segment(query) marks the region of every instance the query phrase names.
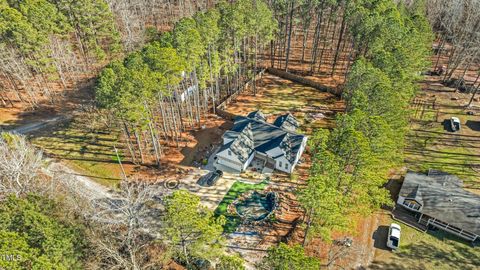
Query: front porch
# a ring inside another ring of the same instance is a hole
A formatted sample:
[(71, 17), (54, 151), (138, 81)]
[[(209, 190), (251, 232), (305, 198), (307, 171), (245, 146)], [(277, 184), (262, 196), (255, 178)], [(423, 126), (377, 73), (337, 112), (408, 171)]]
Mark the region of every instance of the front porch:
[[(474, 242), (477, 238), (478, 240), (478, 235), (469, 232), (449, 224), (441, 221), (435, 218), (431, 218), (426, 216), (428, 218), (426, 223), (427, 227), (432, 226), (443, 230), (455, 235), (468, 241)], [(420, 219), (421, 221), (422, 217), (422, 215)]]
[(392, 212), (392, 218), (418, 230), (424, 232), (428, 231), (427, 230), (426, 222), (422, 222), (420, 219), (420, 214), (415, 212), (410, 211), (406, 209), (401, 205), (397, 204), (394, 208)]
[(255, 153), (255, 155), (248, 167), (249, 168), (253, 171), (256, 172), (263, 174), (270, 174), (274, 171), (275, 167), (275, 160), (267, 156), (260, 153)]
[(447, 232), (455, 235), (470, 242), (474, 242), (478, 239), (480, 239), (478, 235), (472, 233), (456, 227), (435, 218), (430, 217), (411, 208), (405, 205), (397, 204), (392, 212), (392, 217), (397, 220), (409, 226), (425, 232), (433, 227), (443, 230)]

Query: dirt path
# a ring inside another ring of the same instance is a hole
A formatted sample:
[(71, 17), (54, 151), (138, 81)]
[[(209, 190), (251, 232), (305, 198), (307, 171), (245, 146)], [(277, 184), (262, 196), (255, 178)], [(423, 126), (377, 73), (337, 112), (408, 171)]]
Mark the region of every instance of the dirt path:
[(58, 115), (60, 116), (56, 116), (40, 120), (27, 124), (18, 127), (7, 131), (14, 132), (12, 133), (26, 134), (42, 129), (48, 126), (50, 126), (66, 121), (70, 120), (73, 116)]
[(358, 252), (355, 252), (355, 259), (352, 265), (353, 269), (366, 269), (372, 262), (374, 258), (376, 249), (374, 236), (378, 228), (380, 220), (380, 213), (376, 213), (368, 217), (362, 225), (362, 229), (361, 233), (358, 237)]
[[(48, 165), (44, 172), (50, 175), (61, 174), (72, 175), (75, 185), (81, 185), (74, 190), (78, 190), (79, 194), (87, 199), (91, 200), (108, 198), (112, 198), (113, 195), (108, 188), (77, 172), (68, 167), (61, 162), (47, 159)], [(57, 116), (39, 120), (38, 121), (23, 125), (9, 131), (11, 132), (25, 135), (59, 123), (70, 120), (72, 116), (59, 115), (61, 116)], [(62, 180), (67, 178), (61, 177)]]
[[(60, 162), (52, 161), (45, 170), (47, 174), (53, 175), (57, 174), (66, 175), (73, 177), (73, 183), (77, 186), (75, 189), (79, 194), (86, 199), (91, 200), (96, 200), (108, 198), (113, 198), (114, 194), (106, 187), (96, 182), (89, 178), (84, 176), (68, 167)], [(67, 179), (69, 178), (61, 177), (61, 179)]]

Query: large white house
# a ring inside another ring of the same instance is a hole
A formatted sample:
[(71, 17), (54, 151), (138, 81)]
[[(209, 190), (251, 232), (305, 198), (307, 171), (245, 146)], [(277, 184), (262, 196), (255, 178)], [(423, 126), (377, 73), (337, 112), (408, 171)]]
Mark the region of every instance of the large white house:
[(307, 136), (299, 134), (293, 131), (299, 126), (297, 120), (290, 114), (283, 115), (278, 117), (273, 124), (267, 123), (264, 116), (260, 111), (250, 113), (247, 117), (239, 116), (235, 118), (234, 127), (223, 135), (223, 145), (217, 153), (215, 167), (225, 166), (236, 172), (244, 172), (250, 165), (259, 169), (263, 173), (269, 173), (275, 170), (292, 173), (300, 158), (305, 148), (307, 140)]

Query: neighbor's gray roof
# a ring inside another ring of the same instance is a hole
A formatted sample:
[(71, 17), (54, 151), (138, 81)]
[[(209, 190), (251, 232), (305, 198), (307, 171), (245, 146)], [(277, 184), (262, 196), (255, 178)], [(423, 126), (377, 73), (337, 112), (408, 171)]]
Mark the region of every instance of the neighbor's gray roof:
[[(238, 135), (242, 133), (246, 128), (251, 132), (251, 136), (248, 136), (249, 140), (248, 149), (252, 149), (250, 141), (253, 141), (253, 148), (257, 151), (265, 153), (270, 150), (278, 147), (282, 150), (282, 154), (278, 156), (284, 155), (292, 164), (301, 146), (304, 136), (278, 127), (260, 120), (253, 118), (239, 116), (235, 118), (235, 122), (233, 128), (224, 134), (224, 138), (229, 140), (233, 139), (234, 141), (243, 140)], [(224, 145), (221, 149), (231, 148), (233, 144), (227, 143), (228, 145)], [(244, 151), (246, 151), (246, 147)]]
[(274, 125), (281, 128), (291, 131), (295, 131), (299, 126), (299, 124), (297, 120), (292, 114), (288, 113), (275, 118), (277, 119), (274, 121)]
[(480, 235), (480, 195), (464, 190), (462, 181), (456, 176), (437, 171), (431, 170), (428, 175), (408, 171), (400, 191), (400, 196), (408, 198), (418, 198), (419, 202), (423, 204), (422, 213), (450, 224), (461, 229)]

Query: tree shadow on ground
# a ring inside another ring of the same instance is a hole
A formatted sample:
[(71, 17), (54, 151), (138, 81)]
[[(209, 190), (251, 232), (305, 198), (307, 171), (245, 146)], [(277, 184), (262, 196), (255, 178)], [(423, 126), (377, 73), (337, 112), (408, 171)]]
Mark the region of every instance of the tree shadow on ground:
[(480, 121), (476, 121), (468, 120), (466, 122), (466, 126), (470, 128), (471, 130), (475, 131), (480, 132)]
[(382, 270), (410, 269), (417, 270), (432, 269), (436, 267), (442, 267), (442, 269), (479, 269), (480, 265), (480, 253), (477, 248), (472, 247), (465, 242), (455, 237), (445, 233), (437, 232), (429, 232), (429, 234), (434, 236), (440, 240), (438, 241), (447, 242), (455, 247), (452, 249), (446, 249), (424, 241), (410, 244), (405, 246), (401, 246), (400, 250), (396, 252), (392, 261), (374, 261), (367, 269), (384, 269)]
[[(94, 97), (94, 93), (93, 89), (95, 78), (86, 78), (77, 82), (73, 88), (66, 91), (55, 91), (54, 100), (53, 105), (50, 100), (47, 98), (40, 100), (36, 108), (32, 108), (24, 104), (15, 102), (15, 107), (11, 109), (19, 111), (14, 114), (16, 119), (6, 121), (2, 124), (0, 124), (0, 128), (3, 128), (7, 130), (17, 128), (28, 124), (40, 122), (57, 116), (64, 115), (66, 116), (71, 114), (74, 110), (79, 108), (82, 104), (86, 104), (92, 101)], [(23, 109), (18, 110), (18, 105)]]

